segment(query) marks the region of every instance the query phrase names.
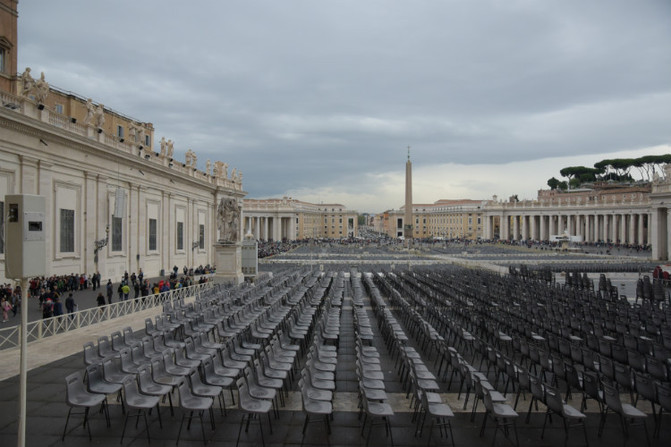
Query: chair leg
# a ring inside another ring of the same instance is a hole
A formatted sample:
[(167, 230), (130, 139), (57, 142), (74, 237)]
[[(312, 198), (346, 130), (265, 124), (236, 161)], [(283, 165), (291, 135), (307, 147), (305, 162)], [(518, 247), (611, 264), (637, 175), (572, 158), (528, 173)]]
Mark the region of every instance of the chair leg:
[(67, 431), (67, 428), (70, 416), (72, 409), (72, 407), (70, 407), (68, 413), (66, 420), (66, 422), (63, 433), (62, 438), (62, 440), (63, 442)]
[(241, 418), (238, 435), (236, 443), (236, 447), (239, 445), (239, 442), (242, 430), (242, 426), (244, 425), (245, 418), (250, 416), (246, 415), (248, 414), (243, 414), (243, 417)]

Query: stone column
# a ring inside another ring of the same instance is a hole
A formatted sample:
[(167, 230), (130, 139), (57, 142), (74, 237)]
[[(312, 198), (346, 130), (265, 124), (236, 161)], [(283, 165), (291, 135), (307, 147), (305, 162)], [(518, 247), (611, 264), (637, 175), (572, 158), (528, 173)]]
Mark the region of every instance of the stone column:
[(544, 240), (548, 239), (545, 234), (546, 232), (546, 218), (548, 217), (541, 214), (539, 217), (540, 220), (539, 225), (540, 227), (539, 240), (543, 241)]
[(628, 230), (629, 230), (628, 239), (628, 243), (633, 244), (635, 243), (636, 235), (636, 225), (637, 221), (635, 217), (635, 214), (631, 213), (628, 216), (629, 225)]
[(639, 245), (643, 245), (646, 243), (644, 230), (645, 218), (645, 214), (643, 213), (639, 213), (638, 215), (637, 238), (637, 242)]
[(293, 216), (290, 218), (289, 233), (290, 231), (289, 239), (292, 240), (296, 240), (297, 237), (296, 232), (296, 218), (297, 217)]
[(671, 235), (671, 208), (666, 208), (666, 230), (664, 235), (663, 235), (666, 240), (666, 246), (665, 248), (666, 252), (664, 258), (665, 260), (669, 260), (671, 252), (671, 237), (668, 235)]
[(277, 216), (279, 217), (273, 217), (273, 239), (276, 241), (281, 241), (282, 239), (281, 226), (281, 217)]
[(162, 222), (161, 226), (163, 230), (161, 234), (157, 235), (160, 239), (160, 249), (162, 253), (162, 257), (163, 263), (161, 268), (165, 270), (166, 274), (172, 267), (172, 253), (173, 247), (172, 242), (174, 240), (170, 218), (173, 213), (171, 213), (172, 201), (171, 193), (162, 192), (162, 201), (161, 205), (162, 213)]

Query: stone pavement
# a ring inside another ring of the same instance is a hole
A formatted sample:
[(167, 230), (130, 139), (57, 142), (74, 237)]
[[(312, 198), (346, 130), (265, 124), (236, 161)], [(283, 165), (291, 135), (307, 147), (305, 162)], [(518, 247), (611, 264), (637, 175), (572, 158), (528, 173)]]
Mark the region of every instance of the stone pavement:
[[(87, 341), (95, 341), (99, 335), (105, 335), (129, 325), (136, 330), (142, 330), (144, 318), (161, 311), (157, 308), (137, 314), (120, 322), (113, 320), (29, 345), (31, 370), (28, 376), (28, 397), (27, 446), (70, 446), (91, 445), (118, 446), (125, 417), (113, 396), (109, 396), (111, 428), (106, 428), (102, 414), (92, 413), (91, 428), (93, 440), (89, 441), (86, 430), (81, 427), (81, 416), (73, 416), (69, 426), (72, 430), (62, 443), (61, 437), (68, 409), (65, 403), (65, 376), (84, 367), (81, 345)], [(333, 419), (331, 423), (332, 433), (328, 435), (323, 423), (310, 424), (304, 437), (302, 433), (304, 418), (295, 381), (285, 407), (281, 409), (279, 419), (272, 419), (272, 435), (266, 418), (262, 419), (263, 438), (267, 446), (324, 446), (366, 446), (366, 438), (361, 436), (361, 425), (357, 411), (357, 380), (354, 368), (355, 345), (351, 298), (345, 297), (342, 307)], [(376, 327), (373, 343), (381, 354), (386, 386), (395, 415), (391, 418), (392, 438), (386, 437), (383, 426), (374, 426), (369, 446), (390, 445), (403, 446), (427, 445), (428, 433), (421, 438), (414, 437), (415, 424), (396, 367)], [(15, 349), (0, 353), (0, 397), (0, 446), (16, 445), (18, 398), (18, 357)], [(490, 422), (484, 437), (478, 437), (483, 416), (480, 411), (474, 423), (470, 421), (473, 396), (464, 411), (464, 396), (457, 398), (457, 385), (440, 382), (442, 397), (456, 413), (452, 423), (455, 446), (478, 446), (492, 443), (494, 429)], [(532, 408), (530, 424), (525, 424), (523, 419), (529, 406), (530, 395), (518, 407), (521, 416), (516, 424), (521, 446), (564, 446), (564, 434), (561, 421), (555, 417), (541, 440), (541, 430), (544, 418), (544, 407)], [(215, 431), (209, 428), (209, 418), (205, 415), (205, 433), (210, 446), (231, 446), (236, 444), (242, 413), (230, 402), (230, 396), (226, 394), (229, 413), (223, 417), (217, 408), (215, 412)], [(164, 405), (161, 410), (164, 426), (160, 427), (155, 412), (149, 416), (149, 431), (153, 445), (170, 445), (175, 441), (183, 412), (177, 408), (173, 417)], [(613, 415), (609, 417), (603, 437), (596, 437), (599, 415), (596, 405), (589, 405), (587, 428), (590, 446), (608, 446), (621, 444), (623, 440), (619, 423)], [(130, 421), (123, 445), (147, 445), (146, 431), (142, 422), (137, 426)], [(258, 422), (254, 422), (247, 433), (243, 430), (239, 446), (257, 446), (263, 443)], [(190, 430), (183, 430), (180, 445), (202, 445), (199, 422), (196, 418)], [(664, 417), (661, 440), (651, 440), (654, 446), (667, 445), (671, 430), (671, 417)], [(633, 429), (627, 445), (642, 445), (646, 439), (641, 429)], [(569, 445), (584, 445), (584, 439), (581, 430), (571, 430)], [(452, 445), (452, 440), (441, 439), (438, 430), (434, 430), (431, 445)], [(496, 445), (508, 445), (500, 432), (496, 439)], [(580, 398), (576, 395), (571, 404), (578, 407)], [(432, 359), (424, 358), (426, 365), (433, 368)], [(653, 423), (649, 417), (648, 430), (652, 435)], [(376, 318), (371, 310), (366, 308), (372, 322)], [(510, 393), (507, 400), (512, 404), (515, 396)]]

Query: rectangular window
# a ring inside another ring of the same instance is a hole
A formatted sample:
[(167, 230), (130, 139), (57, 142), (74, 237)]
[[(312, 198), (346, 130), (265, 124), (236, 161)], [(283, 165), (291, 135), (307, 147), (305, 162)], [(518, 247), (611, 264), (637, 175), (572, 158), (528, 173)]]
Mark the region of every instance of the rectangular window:
[(150, 142), (151, 143), (150, 137), (149, 135), (145, 135), (145, 146), (149, 147), (151, 146)]
[(184, 233), (183, 235), (184, 226), (183, 222), (177, 222), (177, 250), (183, 250), (184, 248), (184, 237), (183, 239)]
[(63, 114), (63, 105), (61, 104), (56, 104), (55, 107), (55, 112), (59, 114)]
[(60, 209), (60, 252), (65, 253), (69, 253), (74, 252), (74, 240), (75, 242), (74, 233), (74, 219), (75, 211), (67, 209)]
[(199, 249), (204, 249), (205, 239), (205, 226), (204, 224), (200, 224), (199, 227)]
[(113, 216), (112, 219), (112, 251), (122, 251), (123, 229), (123, 225), (122, 218)]
[(148, 239), (149, 243), (148, 250), (153, 251), (157, 250), (157, 219), (149, 218), (149, 229), (148, 231), (149, 235)]
[(6, 51), (4, 48), (0, 48), (0, 72), (4, 73), (5, 71), (5, 63)]
[(123, 126), (119, 125), (117, 127), (117, 137), (122, 138), (124, 138), (124, 130)]
[(4, 202), (0, 201), (0, 254), (4, 254)]

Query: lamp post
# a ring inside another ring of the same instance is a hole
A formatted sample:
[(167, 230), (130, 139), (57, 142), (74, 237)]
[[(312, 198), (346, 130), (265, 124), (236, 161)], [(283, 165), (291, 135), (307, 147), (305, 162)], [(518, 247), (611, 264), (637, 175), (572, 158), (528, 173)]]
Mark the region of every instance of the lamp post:
[(98, 252), (103, 248), (108, 245), (109, 239), (109, 225), (107, 225), (105, 230), (106, 236), (104, 239), (96, 240), (94, 242), (94, 261), (96, 268), (96, 273), (98, 270)]

